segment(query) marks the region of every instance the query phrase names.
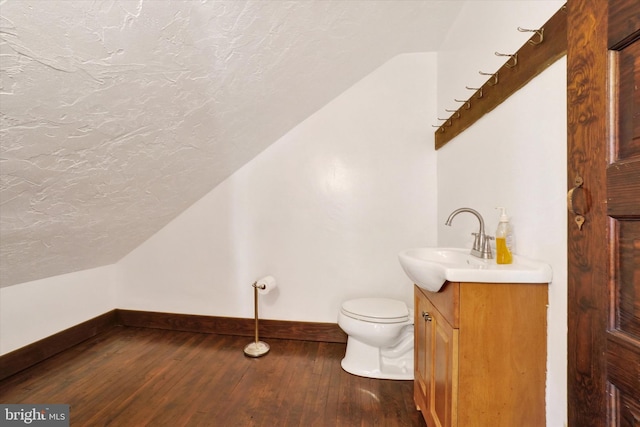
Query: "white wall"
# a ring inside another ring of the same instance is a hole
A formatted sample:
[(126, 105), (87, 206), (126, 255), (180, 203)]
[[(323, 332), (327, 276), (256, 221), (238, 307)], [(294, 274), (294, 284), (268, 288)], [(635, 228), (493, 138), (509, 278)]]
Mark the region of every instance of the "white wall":
[(4, 354), (29, 344), (95, 317), (115, 309), (115, 266), (111, 265), (6, 287), (0, 288), (0, 354)]
[(407, 247), (433, 245), (436, 241), (436, 174), (432, 130), (425, 118), (435, 115), (436, 71), (436, 54), (421, 53), (401, 55), (392, 59), (300, 124), (118, 263), (119, 279), (118, 304), (119, 308), (238, 317), (253, 317), (252, 282), (265, 274), (273, 274), (280, 285), (277, 291), (261, 298), (261, 317), (271, 319), (336, 322), (341, 301), (353, 297), (372, 295), (395, 297), (412, 304), (412, 286), (397, 261), (397, 252)]
[[(567, 392), (566, 381), (567, 334), (566, 195), (566, 61), (564, 57), (489, 114), (484, 117), (437, 152), (438, 178), (438, 245), (471, 247), (471, 232), (477, 231), (477, 221), (472, 215), (458, 215), (450, 228), (443, 224), (453, 209), (465, 206), (478, 210), (484, 217), (489, 232), (493, 235), (499, 219), (495, 206), (505, 206), (512, 219), (516, 240), (516, 253), (549, 263), (553, 270), (553, 280), (549, 288), (547, 386), (547, 427), (562, 427), (566, 421)], [(470, 93), (464, 93), (464, 85), (482, 84), (487, 78), (478, 82), (464, 81), (478, 75), (477, 70), (494, 72), (505, 60), (493, 67), (483, 64), (478, 51), (486, 47), (485, 56), (493, 56), (494, 49), (514, 52), (525, 41), (521, 41), (510, 51), (506, 45), (513, 42), (505, 32), (504, 21), (509, 23), (515, 36), (519, 36), (516, 27), (538, 28), (561, 6), (563, 2), (500, 2), (489, 8), (482, 2), (468, 2), (456, 25), (449, 34), (447, 50), (441, 53), (438, 60), (439, 112), (456, 107), (448, 102), (455, 97), (467, 99)], [(520, 10), (506, 10), (509, 3)], [(533, 9), (527, 3), (540, 4)], [(496, 23), (480, 29), (487, 22)], [(470, 39), (469, 32), (479, 35)]]

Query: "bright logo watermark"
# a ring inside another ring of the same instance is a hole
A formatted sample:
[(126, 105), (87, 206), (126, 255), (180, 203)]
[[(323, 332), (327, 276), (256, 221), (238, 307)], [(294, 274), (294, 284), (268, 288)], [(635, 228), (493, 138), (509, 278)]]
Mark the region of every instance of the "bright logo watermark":
[(51, 427), (69, 427), (69, 405), (65, 404), (0, 404), (0, 426), (26, 426)]

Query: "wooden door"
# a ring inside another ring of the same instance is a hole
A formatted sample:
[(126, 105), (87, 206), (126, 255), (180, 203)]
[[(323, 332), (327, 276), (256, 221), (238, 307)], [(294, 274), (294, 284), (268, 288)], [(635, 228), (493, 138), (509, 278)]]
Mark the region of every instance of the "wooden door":
[(568, 48), (567, 52), (568, 82), (568, 175), (570, 208), (568, 238), (569, 333), (568, 338), (568, 417), (570, 426), (640, 426), (640, 2), (636, 0), (569, 0), (568, 5)]
[[(611, 283), (610, 319), (606, 335), (606, 349), (607, 377), (610, 390), (609, 411), (612, 416), (613, 425), (640, 426), (640, 30), (633, 34), (617, 33), (626, 20), (626, 11), (617, 11), (612, 8), (609, 15), (609, 28), (611, 99), (610, 124), (612, 122), (610, 164), (607, 168), (607, 212), (611, 222), (613, 246), (609, 249), (614, 265)], [(640, 3), (636, 1), (636, 9), (640, 9)]]

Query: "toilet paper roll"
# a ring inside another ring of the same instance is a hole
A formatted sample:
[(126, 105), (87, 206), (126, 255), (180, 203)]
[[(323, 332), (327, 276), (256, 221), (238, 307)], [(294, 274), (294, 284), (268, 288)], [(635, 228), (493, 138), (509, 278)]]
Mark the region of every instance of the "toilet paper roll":
[(276, 281), (273, 276), (266, 276), (261, 278), (256, 281), (256, 286), (258, 290), (258, 293), (263, 295), (267, 294), (277, 287)]

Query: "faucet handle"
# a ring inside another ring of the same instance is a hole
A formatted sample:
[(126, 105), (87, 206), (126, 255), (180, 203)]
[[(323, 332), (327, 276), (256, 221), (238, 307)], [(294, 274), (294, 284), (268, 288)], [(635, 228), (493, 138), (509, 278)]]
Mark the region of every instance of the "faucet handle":
[(484, 246), (482, 249), (482, 258), (487, 259), (493, 259), (493, 256), (491, 247), (490, 242), (491, 240), (495, 240), (495, 236), (485, 235), (484, 238)]
[(470, 233), (474, 236), (473, 250), (477, 251), (481, 251), (482, 249), (482, 245), (481, 238), (482, 240), (481, 234), (477, 232), (472, 232), (474, 233)]

